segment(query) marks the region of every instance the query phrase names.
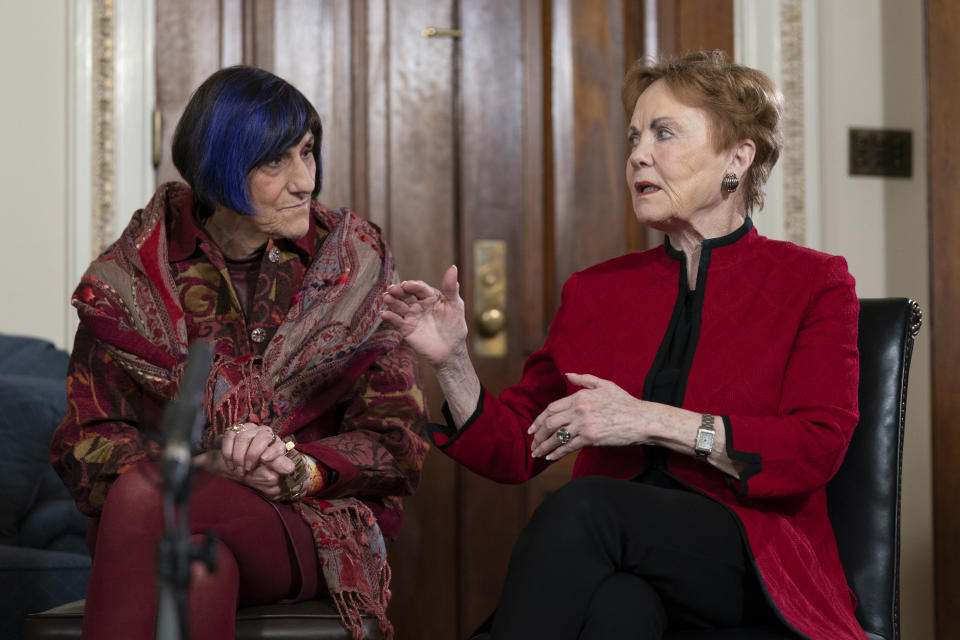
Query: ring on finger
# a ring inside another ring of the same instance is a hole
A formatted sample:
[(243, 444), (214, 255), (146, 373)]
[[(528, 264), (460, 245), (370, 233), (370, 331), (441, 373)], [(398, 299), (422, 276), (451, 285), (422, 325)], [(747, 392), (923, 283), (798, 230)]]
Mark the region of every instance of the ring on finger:
[(245, 426), (241, 423), (237, 423), (227, 428), (227, 431), (231, 431), (235, 433), (239, 433), (246, 430)]
[(278, 437), (277, 433), (273, 433), (269, 441), (268, 446), (272, 445), (273, 444), (277, 441)]
[(573, 436), (570, 432), (566, 427), (560, 427), (556, 432), (556, 436), (561, 445), (566, 445), (572, 440)]

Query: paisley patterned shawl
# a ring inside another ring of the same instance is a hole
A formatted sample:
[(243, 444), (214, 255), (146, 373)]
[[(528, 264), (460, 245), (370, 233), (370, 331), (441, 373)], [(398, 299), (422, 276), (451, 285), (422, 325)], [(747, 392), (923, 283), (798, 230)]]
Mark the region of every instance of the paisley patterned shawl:
[(74, 293), (72, 301), (82, 322), (105, 346), (111, 354), (144, 389), (161, 398), (168, 399), (175, 396), (187, 353), (187, 331), (183, 312), (166, 262), (167, 242), (164, 223), (167, 216), (190, 209), (191, 191), (185, 187), (158, 190), (145, 209), (137, 211), (119, 239), (109, 247), (90, 265)]
[[(380, 295), (396, 278), (392, 257), (373, 226), (347, 210), (331, 211), (313, 202), (313, 213), (330, 232), (307, 271), (297, 296), (261, 358), (244, 362), (245, 379), (239, 384), (230, 384), (219, 374), (237, 362), (215, 362), (205, 389), (208, 426), (203, 442), (209, 444), (225, 427), (247, 417), (246, 406), (270, 406), (269, 415), (260, 418), (282, 436), (293, 436), (304, 420), (297, 412), (310, 399), (314, 400), (328, 390), (342, 388), (345, 377), (400, 343), (399, 333), (380, 322)], [(170, 183), (160, 188), (145, 208), (136, 213), (118, 241), (106, 250), (88, 269), (72, 298), (82, 322), (144, 390), (166, 401), (176, 397), (187, 354), (188, 341), (185, 315), (168, 267), (167, 228), (174, 216), (192, 214), (192, 193), (184, 184)], [(296, 507), (312, 529), (326, 583), (344, 622), (357, 638), (362, 636), (360, 612), (374, 614), (389, 639), (393, 630), (385, 616), (389, 593), (389, 573), (382, 536), (371, 509), (355, 498), (328, 500), (307, 497)], [(329, 393), (328, 408), (339, 398)]]

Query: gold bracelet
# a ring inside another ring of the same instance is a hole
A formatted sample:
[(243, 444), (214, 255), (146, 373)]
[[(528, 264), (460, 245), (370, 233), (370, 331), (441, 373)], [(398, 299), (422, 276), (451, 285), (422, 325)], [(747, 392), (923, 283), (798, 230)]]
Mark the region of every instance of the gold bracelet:
[(299, 500), (305, 492), (304, 483), (306, 476), (306, 471), (304, 459), (300, 452), (292, 448), (287, 454), (287, 457), (295, 463), (295, 469), (290, 473), (285, 475), (283, 479), (286, 490), (284, 499), (292, 501)]

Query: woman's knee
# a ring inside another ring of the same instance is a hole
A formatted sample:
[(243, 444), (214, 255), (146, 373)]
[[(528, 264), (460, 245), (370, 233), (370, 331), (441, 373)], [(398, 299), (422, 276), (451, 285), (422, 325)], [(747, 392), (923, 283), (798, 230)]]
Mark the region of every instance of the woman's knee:
[(539, 548), (546, 544), (551, 548), (603, 549), (610, 546), (609, 533), (619, 529), (616, 522), (617, 510), (608, 505), (611, 489), (624, 482), (613, 478), (590, 476), (573, 480), (546, 499), (538, 508), (526, 526), (514, 552), (523, 554), (531, 547)]
[[(191, 580), (189, 590), (189, 617), (192, 636), (196, 638), (209, 638), (213, 640), (220, 638), (233, 638), (234, 620), (238, 602), (238, 568), (236, 560), (229, 548), (221, 542), (214, 540), (216, 563), (211, 567), (200, 561), (191, 562)], [(198, 548), (203, 545), (209, 544), (205, 536), (193, 535), (190, 541)]]
[(630, 573), (618, 571), (611, 574), (598, 586), (590, 601), (580, 638), (584, 640), (598, 638), (660, 638), (667, 627), (667, 614), (659, 595), (653, 587), (644, 579)]
[(152, 529), (154, 524), (158, 523), (162, 516), (162, 507), (161, 480), (157, 465), (150, 463), (142, 463), (134, 466), (118, 476), (109, 489), (105, 499), (101, 517), (100, 529), (128, 525), (133, 529), (141, 531)]

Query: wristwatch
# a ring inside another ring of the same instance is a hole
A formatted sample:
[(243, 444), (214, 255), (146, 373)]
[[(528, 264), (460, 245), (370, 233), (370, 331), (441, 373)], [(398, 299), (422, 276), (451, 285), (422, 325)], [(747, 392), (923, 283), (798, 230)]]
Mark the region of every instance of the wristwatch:
[(698, 457), (708, 457), (712, 452), (715, 438), (714, 417), (712, 414), (702, 414), (701, 420), (701, 424), (698, 430), (695, 445), (695, 452)]

